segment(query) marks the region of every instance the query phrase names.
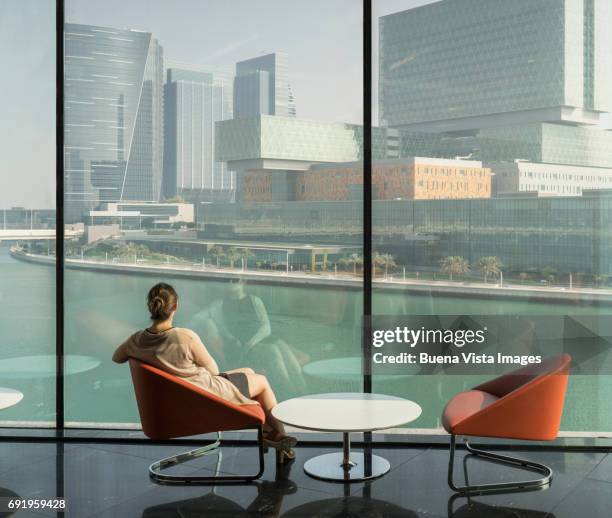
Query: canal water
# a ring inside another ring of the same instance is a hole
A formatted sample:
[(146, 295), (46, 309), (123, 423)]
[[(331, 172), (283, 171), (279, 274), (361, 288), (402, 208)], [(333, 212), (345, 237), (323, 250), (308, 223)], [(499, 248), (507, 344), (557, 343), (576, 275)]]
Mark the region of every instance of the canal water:
[[(210, 280), (169, 279), (155, 276), (121, 275), (67, 269), (65, 273), (66, 314), (65, 327), (65, 351), (68, 357), (65, 399), (66, 420), (71, 423), (131, 424), (139, 422), (127, 365), (114, 365), (111, 360), (113, 350), (133, 332), (148, 325), (144, 299), (150, 285), (163, 280), (172, 282), (181, 297), (175, 325), (189, 327), (197, 331), (225, 370), (247, 363), (270, 376), (281, 400), (303, 393), (362, 390), (359, 374), (343, 368), (360, 355), (362, 291), (346, 288), (268, 284), (247, 284), (244, 288), (249, 300), (261, 299), (269, 317), (272, 336), (246, 355), (240, 345), (223, 333), (224, 324), (233, 337), (245, 337), (254, 331), (248, 318), (219, 320), (230, 283)], [(15, 260), (9, 256), (7, 244), (0, 247), (0, 386), (16, 388), (24, 393), (23, 402), (1, 412), (0, 421), (50, 423), (54, 418), (55, 287), (54, 268)], [(577, 301), (568, 304), (526, 300), (467, 298), (430, 293), (417, 295), (385, 290), (374, 293), (374, 313), (392, 315), (487, 315), (598, 315), (603, 319), (612, 312), (612, 307), (593, 307)], [(472, 386), (484, 377), (435, 374), (412, 376), (374, 376), (373, 391), (402, 396), (419, 402), (424, 414), (410, 426), (421, 429), (437, 427), (444, 404), (457, 391)], [(575, 375), (571, 377), (562, 430), (612, 432), (612, 375)], [(313, 367), (313, 363), (337, 357), (340, 366), (338, 375)]]

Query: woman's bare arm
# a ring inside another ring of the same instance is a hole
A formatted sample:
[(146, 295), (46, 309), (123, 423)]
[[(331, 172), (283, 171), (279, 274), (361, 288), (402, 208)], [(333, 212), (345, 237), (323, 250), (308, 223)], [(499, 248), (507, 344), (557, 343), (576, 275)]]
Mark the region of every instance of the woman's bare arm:
[(212, 357), (199, 337), (195, 332), (191, 331), (192, 339), (190, 343), (194, 361), (197, 365), (206, 368), (212, 375), (219, 375), (219, 369), (217, 364), (213, 357)]

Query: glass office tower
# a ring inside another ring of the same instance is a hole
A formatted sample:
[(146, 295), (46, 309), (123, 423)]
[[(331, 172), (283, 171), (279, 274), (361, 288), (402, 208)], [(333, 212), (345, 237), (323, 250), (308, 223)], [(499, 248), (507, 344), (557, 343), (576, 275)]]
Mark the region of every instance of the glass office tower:
[(234, 118), (245, 118), (260, 115), (274, 115), (296, 117), (295, 103), (291, 87), (288, 78), (288, 56), (284, 53), (278, 52), (246, 60), (236, 63), (236, 76), (234, 82)]
[[(499, 0), (444, 0), (380, 17), (379, 22), (379, 112), (381, 123), (397, 129), (400, 135), (400, 157), (410, 155), (471, 158), (490, 164), (523, 160), (540, 163), (607, 168), (612, 166), (612, 133), (603, 125), (612, 110), (612, 39), (607, 29), (612, 23), (612, 4), (604, 0), (518, 0), (510, 3)], [(604, 172), (593, 170), (594, 177)]]
[(65, 30), (65, 197), (66, 222), (80, 221), (84, 214), (103, 201), (158, 201), (161, 193), (163, 145), (163, 99), (162, 95), (163, 61), (162, 47), (148, 32), (66, 23)]
[(391, 126), (408, 126), (428, 131), (457, 131), (530, 122), (597, 123), (600, 113), (612, 111), (612, 68), (610, 62), (612, 7), (607, 0), (519, 0), (509, 2), (502, 0), (445, 0), (380, 18), (380, 90), (379, 105), (381, 118)]
[(167, 198), (178, 195), (188, 199), (197, 199), (203, 191), (228, 191), (232, 189), (232, 176), (225, 163), (217, 160), (214, 153), (215, 123), (230, 117), (225, 111), (228, 94), (221, 83), (215, 81), (213, 73), (177, 68), (168, 68), (165, 89), (165, 110), (164, 193)]

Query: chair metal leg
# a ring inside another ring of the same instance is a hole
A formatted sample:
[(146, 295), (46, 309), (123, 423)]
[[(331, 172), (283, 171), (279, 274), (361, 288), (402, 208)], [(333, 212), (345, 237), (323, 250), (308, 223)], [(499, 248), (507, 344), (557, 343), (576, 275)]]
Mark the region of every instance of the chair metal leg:
[(221, 445), (221, 434), (219, 431), (217, 441), (203, 447), (188, 451), (184, 453), (162, 459), (153, 463), (149, 467), (149, 476), (156, 483), (168, 485), (207, 484), (248, 482), (260, 478), (264, 470), (264, 459), (263, 432), (261, 427), (257, 428), (258, 436), (257, 441), (258, 443), (259, 471), (253, 475), (219, 475), (205, 476), (195, 475), (191, 476), (183, 475), (171, 475), (162, 473), (163, 470), (169, 467), (184, 463), (199, 457), (212, 454), (222, 455), (219, 449)]
[[(454, 492), (465, 494), (476, 494), (492, 492), (519, 492), (532, 490), (545, 489), (550, 485), (553, 476), (553, 472), (548, 466), (531, 461), (504, 455), (489, 452), (473, 448), (466, 440), (465, 445), (469, 454), (491, 461), (514, 466), (523, 469), (540, 473), (545, 477), (534, 480), (492, 484), (456, 486), (453, 480), (454, 463), (456, 444), (456, 436), (451, 434), (450, 447), (450, 455), (448, 473), (448, 485)], [(464, 465), (466, 478), (466, 484), (469, 484), (467, 477), (467, 469)]]

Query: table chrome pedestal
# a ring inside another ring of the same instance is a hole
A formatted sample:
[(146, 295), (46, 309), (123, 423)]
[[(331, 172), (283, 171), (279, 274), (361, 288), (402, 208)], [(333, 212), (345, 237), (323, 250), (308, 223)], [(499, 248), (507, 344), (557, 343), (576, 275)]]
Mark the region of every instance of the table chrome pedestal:
[(332, 453), (320, 455), (309, 459), (304, 465), (304, 471), (309, 475), (315, 478), (324, 480), (349, 482), (373, 479), (383, 475), (389, 471), (390, 465), (387, 460), (379, 456), (368, 453), (356, 453), (351, 455), (350, 446), (350, 434), (347, 432), (343, 432), (343, 453)]

